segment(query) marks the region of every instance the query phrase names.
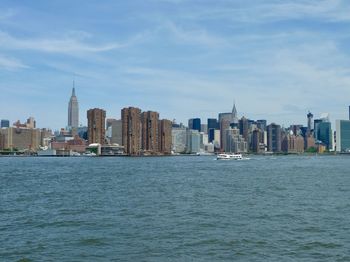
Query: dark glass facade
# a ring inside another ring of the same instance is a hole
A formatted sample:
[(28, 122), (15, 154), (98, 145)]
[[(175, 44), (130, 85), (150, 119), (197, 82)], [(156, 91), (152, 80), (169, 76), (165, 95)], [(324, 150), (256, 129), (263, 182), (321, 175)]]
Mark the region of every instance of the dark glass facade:
[(1, 120), (1, 128), (6, 128), (10, 127), (10, 123), (9, 120)]
[(322, 123), (318, 123), (317, 134), (317, 140), (318, 140), (325, 144), (328, 150), (332, 148), (332, 136), (331, 123), (329, 122), (320, 122)]
[(201, 122), (200, 118), (193, 118), (195, 119), (190, 119), (189, 122), (189, 129), (196, 130), (199, 132), (201, 132)]
[(258, 120), (256, 121), (257, 125), (257, 126), (260, 130), (265, 131), (266, 131), (267, 123), (267, 121), (265, 120)]

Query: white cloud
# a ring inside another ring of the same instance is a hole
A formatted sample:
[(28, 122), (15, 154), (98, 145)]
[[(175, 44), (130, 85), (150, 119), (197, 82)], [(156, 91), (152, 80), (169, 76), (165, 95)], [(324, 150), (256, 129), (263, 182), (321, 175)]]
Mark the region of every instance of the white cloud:
[(171, 21), (167, 21), (160, 27), (160, 31), (164, 30), (169, 33), (171, 37), (173, 37), (178, 44), (190, 44), (203, 46), (210, 47), (222, 47), (228, 45), (226, 39), (219, 36), (213, 35), (203, 28), (198, 27), (191, 29), (180, 26)]
[(5, 32), (0, 31), (0, 48), (4, 49), (17, 50), (30, 50), (46, 52), (59, 53), (69, 54), (82, 53), (91, 53), (108, 51), (121, 48), (125, 45), (117, 43), (111, 43), (100, 45), (94, 44), (88, 44), (81, 41), (81, 38), (86, 38), (88, 34), (79, 32), (78, 35), (71, 32), (71, 36), (58, 39), (45, 38), (27, 39), (22, 39), (14, 37)]
[[(243, 23), (254, 23), (269, 22), (293, 19), (309, 19), (307, 18), (317, 19), (324, 22), (331, 21), (350, 21), (350, 6), (348, 1), (340, 0), (309, 0), (305, 1), (295, 0), (285, 0), (283, 1), (249, 1), (239, 6), (236, 2), (232, 2), (218, 1), (214, 7), (208, 9), (207, 6), (197, 6), (190, 12), (184, 12), (178, 16), (180, 17), (197, 21), (204, 20), (225, 20)], [(235, 23), (233, 26), (241, 26)]]
[(0, 54), (0, 68), (1, 68), (12, 71), (13, 70), (15, 70), (29, 68), (28, 66), (24, 64), (20, 61), (16, 59), (5, 56), (4, 56)]

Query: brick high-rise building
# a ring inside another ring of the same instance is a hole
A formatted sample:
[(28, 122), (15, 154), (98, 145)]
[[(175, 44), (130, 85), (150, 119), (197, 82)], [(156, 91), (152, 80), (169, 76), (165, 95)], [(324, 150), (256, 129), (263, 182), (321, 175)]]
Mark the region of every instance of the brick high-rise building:
[(158, 136), (159, 134), (158, 143), (158, 148), (160, 153), (165, 154), (171, 154), (172, 138), (172, 123), (170, 120), (164, 119), (159, 121), (159, 129)]
[(131, 155), (139, 155), (141, 148), (141, 109), (133, 107), (128, 108), (124, 108), (121, 110), (122, 126), (122, 144), (124, 147), (125, 153)]
[(88, 125), (88, 143), (90, 144), (94, 143), (98, 143), (102, 145), (105, 144), (105, 127), (106, 111), (102, 109), (96, 108), (87, 111)]
[(142, 150), (151, 152), (155, 153), (159, 151), (158, 148), (158, 129), (159, 115), (157, 112), (147, 111), (148, 112), (143, 112), (141, 115), (141, 122), (142, 128), (141, 132), (142, 142), (142, 147), (141, 145)]

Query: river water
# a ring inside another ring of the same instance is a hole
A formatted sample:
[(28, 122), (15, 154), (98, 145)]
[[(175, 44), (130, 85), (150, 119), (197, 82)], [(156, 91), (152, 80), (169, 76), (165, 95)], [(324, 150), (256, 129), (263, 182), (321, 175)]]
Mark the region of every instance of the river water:
[(350, 261), (350, 156), (344, 156), (255, 156), (245, 161), (216, 161), (213, 156), (199, 157), (162, 157), (66, 158), (0, 157), (0, 261), (242, 261)]

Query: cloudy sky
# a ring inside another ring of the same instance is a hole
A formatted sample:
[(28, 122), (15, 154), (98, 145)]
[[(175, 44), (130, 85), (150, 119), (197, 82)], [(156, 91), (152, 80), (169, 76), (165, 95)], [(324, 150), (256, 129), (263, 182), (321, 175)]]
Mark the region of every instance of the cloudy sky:
[(76, 83), (76, 91), (80, 105), (80, 123), (86, 124), (86, 110), (95, 107), (105, 108), (108, 117), (119, 118), (121, 107), (136, 106), (144, 110), (159, 111), (161, 117), (187, 123), (188, 118), (201, 117), (202, 121), (209, 117), (216, 117), (219, 112), (230, 111), (235, 99), (239, 116), (245, 116), (252, 119), (264, 119), (287, 126), (293, 123), (306, 124), (306, 113), (310, 109), (317, 118), (322, 112), (329, 112), (332, 120), (347, 117), (347, 107), (350, 102), (350, 1), (332, 0), (134, 0), (127, 1), (51, 0), (22, 1), (11, 0), (0, 0), (0, 118), (23, 121), (30, 116), (34, 116), (39, 127), (49, 127), (56, 129), (67, 126), (67, 110), (73, 79)]

